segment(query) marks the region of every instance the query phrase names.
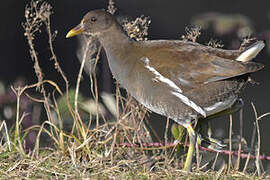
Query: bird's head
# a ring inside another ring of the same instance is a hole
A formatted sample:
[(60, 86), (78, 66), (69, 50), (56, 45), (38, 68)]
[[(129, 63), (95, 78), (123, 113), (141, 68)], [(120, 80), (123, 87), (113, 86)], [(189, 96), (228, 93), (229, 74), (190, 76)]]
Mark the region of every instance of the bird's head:
[(111, 27), (114, 21), (114, 20), (113, 16), (109, 13), (103, 10), (94, 10), (89, 12), (82, 18), (81, 23), (72, 29), (67, 33), (66, 38), (69, 38), (75, 36), (79, 34), (86, 34), (94, 36), (97, 35), (104, 33)]

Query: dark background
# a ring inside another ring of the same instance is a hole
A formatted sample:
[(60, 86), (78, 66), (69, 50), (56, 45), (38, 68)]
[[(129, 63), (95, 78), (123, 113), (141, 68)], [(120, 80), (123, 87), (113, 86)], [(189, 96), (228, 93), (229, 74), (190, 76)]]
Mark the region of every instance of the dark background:
[[(151, 21), (149, 32), (149, 39), (180, 39), (181, 35), (185, 32), (185, 27), (190, 25), (192, 17), (209, 12), (217, 12), (227, 14), (242, 14), (249, 18), (253, 25), (257, 33), (264, 32), (270, 29), (270, 0), (253, 1), (241, 0), (225, 0), (227, 1), (207, 0), (202, 1), (194, 0), (183, 1), (177, 0), (172, 1), (156, 0), (116, 0), (115, 3), (119, 13), (133, 19), (141, 15), (150, 16)], [(24, 10), (26, 5), (29, 1), (8, 0), (1, 2), (0, 21), (0, 51), (0, 80), (9, 85), (19, 77), (25, 77), (28, 83), (35, 83), (37, 80), (34, 73), (28, 50), (28, 46), (24, 36), (24, 31), (21, 24), (24, 22)], [(70, 82), (71, 86), (74, 86), (79, 68), (79, 63), (76, 56), (76, 38), (65, 39), (66, 34), (70, 28), (79, 23), (84, 14), (91, 10), (95, 9), (106, 8), (108, 3), (107, 0), (58, 0), (56, 1), (48, 1), (53, 7), (54, 14), (52, 16), (52, 28), (59, 31), (54, 43), (56, 53), (60, 63)], [(254, 118), (254, 113), (251, 107), (251, 101), (255, 104), (259, 115), (270, 111), (269, 94), (270, 89), (269, 80), (270, 70), (269, 55), (266, 47), (256, 60), (266, 65), (266, 68), (252, 76), (260, 85), (250, 85), (244, 92), (243, 96), (245, 103), (244, 110), (244, 137), (249, 141), (251, 136)], [(38, 50), (41, 66), (46, 78), (62, 83), (60, 76), (54, 69), (53, 63), (48, 60), (50, 56), (48, 49), (46, 36), (41, 36), (36, 39), (36, 47)], [(270, 137), (270, 117), (267, 117), (260, 121), (262, 144), (262, 152), (270, 154), (270, 147), (268, 138)], [(230, 36), (220, 37), (211, 31), (207, 31), (202, 35), (208, 42), (211, 38), (223, 40), (224, 48), (231, 48), (231, 42), (234, 36)], [(228, 117), (222, 119), (214, 120), (213, 121), (217, 129), (221, 129), (227, 133), (229, 124)], [(239, 129), (239, 123), (238, 118), (234, 118), (233, 127), (235, 134)], [(82, 91), (88, 92), (88, 81), (84, 80), (82, 86)], [(110, 76), (107, 81), (110, 83)], [(238, 117), (237, 113), (234, 117)]]

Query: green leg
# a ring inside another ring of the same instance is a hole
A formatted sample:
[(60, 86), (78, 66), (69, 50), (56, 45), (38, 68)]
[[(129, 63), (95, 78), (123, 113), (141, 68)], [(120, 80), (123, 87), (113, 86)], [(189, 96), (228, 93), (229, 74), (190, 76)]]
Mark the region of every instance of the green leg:
[(191, 171), (192, 164), (192, 160), (195, 149), (195, 133), (191, 125), (188, 125), (187, 129), (189, 136), (189, 141), (190, 141), (187, 155), (183, 170), (189, 172)]
[[(209, 148), (217, 151), (221, 149), (227, 145), (223, 145), (220, 141), (215, 139), (210, 136), (212, 136), (211, 127), (208, 127), (207, 130), (208, 138), (202, 138), (199, 134), (197, 138), (194, 130), (190, 124), (189, 126), (188, 124), (187, 129), (189, 136), (189, 141), (190, 141), (187, 155), (183, 170), (189, 172), (191, 171), (192, 164), (192, 160), (195, 149), (195, 145), (196, 143), (200, 144), (203, 143), (207, 143), (207, 147)], [(241, 99), (238, 99), (232, 107), (228, 109), (218, 113), (210, 116), (204, 119), (198, 120), (200, 121), (204, 121), (208, 120), (221, 116), (228, 114), (230, 114), (239, 110), (243, 107), (243, 103)]]

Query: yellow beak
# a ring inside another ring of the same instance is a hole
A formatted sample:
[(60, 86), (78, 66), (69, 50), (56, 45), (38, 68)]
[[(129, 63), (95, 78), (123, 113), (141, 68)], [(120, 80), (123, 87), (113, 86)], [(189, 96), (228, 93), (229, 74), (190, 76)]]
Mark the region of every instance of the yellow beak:
[(81, 23), (72, 29), (67, 33), (66, 38), (69, 38), (80, 34), (84, 32), (83, 24)]

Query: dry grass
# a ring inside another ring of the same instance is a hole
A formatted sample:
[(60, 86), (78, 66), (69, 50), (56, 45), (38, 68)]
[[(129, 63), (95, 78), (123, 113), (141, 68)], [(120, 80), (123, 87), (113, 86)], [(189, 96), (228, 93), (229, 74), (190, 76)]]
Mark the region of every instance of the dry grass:
[[(1, 163), (0, 168), (1, 178), (6, 179), (14, 178), (23, 179), (76, 179), (80, 178), (99, 179), (188, 179), (216, 179), (220, 178), (225, 179), (268, 179), (270, 176), (263, 176), (259, 177), (256, 175), (242, 173), (238, 171), (232, 171), (229, 173), (223, 173), (224, 169), (218, 172), (210, 170), (205, 172), (195, 170), (191, 173), (186, 173), (171, 165), (165, 166), (162, 162), (155, 165), (150, 169), (145, 166), (148, 166), (143, 164), (137, 159), (141, 156), (138, 152), (137, 155), (140, 155), (132, 158), (134, 159), (123, 159), (122, 155), (127, 153), (122, 149), (117, 153), (113, 163), (111, 161), (109, 157), (107, 157), (102, 153), (92, 150), (93, 151), (91, 156), (87, 158), (78, 156), (75, 160), (68, 155), (54, 149), (41, 149), (38, 157), (34, 158), (26, 157), (21, 157), (19, 153), (9, 152), (1, 153)], [(90, 162), (88, 158), (92, 159)]]
[[(87, 59), (87, 50), (85, 50), (80, 70), (78, 75), (75, 93), (70, 93), (69, 83), (59, 64), (53, 48), (53, 40), (56, 34), (51, 30), (50, 17), (52, 13), (52, 8), (48, 3), (41, 1), (33, 1), (26, 7), (25, 16), (26, 20), (24, 24), (25, 32), (38, 83), (22, 87), (14, 87), (13, 90), (17, 97), (16, 116), (16, 122), (15, 127), (12, 131), (8, 131), (5, 120), (1, 122), (0, 127), (4, 135), (0, 145), (0, 178), (5, 179), (76, 179), (80, 178), (97, 179), (214, 179), (222, 178), (227, 179), (262, 179), (269, 178), (261, 172), (261, 168), (257, 167), (257, 172), (261, 175), (243, 173), (224, 167), (217, 172), (212, 170), (202, 171), (200, 165), (194, 167), (192, 173), (187, 173), (180, 170), (184, 160), (178, 157), (185, 155), (181, 147), (179, 146), (168, 149), (164, 146), (146, 148), (141, 144), (152, 141), (143, 120), (147, 117), (147, 110), (140, 105), (128, 95), (125, 99), (122, 95), (117, 84), (115, 99), (115, 110), (113, 120), (104, 118), (99, 105), (99, 93), (97, 89), (97, 80), (95, 72), (99, 58), (101, 46), (95, 47), (91, 53), (94, 63), (90, 74), (90, 92), (96, 105), (94, 111), (87, 111), (86, 120), (82, 113), (80, 96), (79, 92), (84, 64)], [(45, 80), (39, 62), (39, 57), (34, 45), (35, 40), (40, 33), (40, 28), (44, 26), (49, 39), (48, 44), (51, 54), (51, 59), (55, 64), (56, 69), (65, 82), (64, 94), (55, 81)], [(47, 115), (42, 124), (33, 126), (27, 129), (22, 129), (22, 123), (27, 115), (22, 110), (21, 98), (24, 94), (33, 101), (43, 104)], [(125, 28), (130, 36), (137, 40), (145, 40), (150, 19), (140, 17), (133, 21), (125, 23)], [(66, 130), (63, 125), (67, 119), (61, 110), (63, 105), (55, 97), (56, 92), (61, 97), (72, 120), (71, 130)], [(25, 149), (25, 138), (29, 132), (35, 130), (37, 133), (34, 149), (30, 150)], [(36, 89), (40, 94), (40, 98), (36, 98), (27, 93), (28, 89)], [(46, 137), (52, 145), (48, 147), (41, 146), (42, 136)], [(46, 91), (45, 84), (53, 86), (56, 91), (52, 94)], [(109, 12), (114, 13), (116, 9), (113, 2), (109, 0)], [(195, 42), (197, 37), (192, 37), (194, 32), (188, 31), (187, 39)], [(138, 146), (126, 147), (123, 143), (138, 144)], [(86, 47), (90, 46), (93, 40), (89, 37)], [(257, 155), (261, 147), (257, 147)], [(182, 133), (178, 132), (179, 136), (183, 137)], [(256, 121), (261, 118), (256, 116)], [(168, 126), (165, 131), (168, 132)]]
[[(38, 158), (22, 157), (17, 153), (9, 152), (1, 153), (1, 161), (0, 168), (1, 178), (6, 179), (73, 179), (79, 179), (83, 178), (94, 179), (216, 179), (220, 178), (225, 179), (266, 179), (270, 177), (265, 176), (259, 177), (255, 175), (249, 175), (236, 171), (226, 174), (221, 172), (209, 171), (205, 172), (199, 171), (195, 171), (189, 174), (182, 171), (177, 168), (170, 166), (165, 166), (161, 164), (157, 164), (150, 170), (142, 165), (135, 157), (133, 160), (115, 158), (115, 162), (111, 163), (110, 158), (106, 158), (103, 154), (97, 153), (93, 153), (91, 157), (91, 163), (88, 159), (77, 157), (75, 161), (67, 155), (66, 155), (61, 152), (54, 149), (42, 149)], [(121, 150), (118, 155), (125, 153)]]

